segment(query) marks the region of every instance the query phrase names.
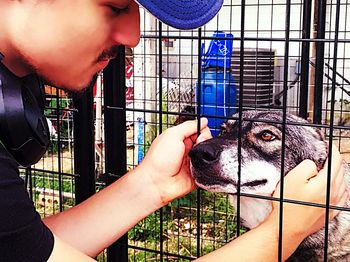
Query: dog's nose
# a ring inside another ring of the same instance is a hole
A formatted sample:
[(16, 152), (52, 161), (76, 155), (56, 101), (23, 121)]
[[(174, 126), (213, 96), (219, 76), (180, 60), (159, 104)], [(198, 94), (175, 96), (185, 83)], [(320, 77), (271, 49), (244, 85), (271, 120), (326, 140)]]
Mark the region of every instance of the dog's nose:
[(220, 156), (221, 151), (220, 148), (211, 143), (201, 143), (196, 146), (190, 150), (189, 155), (190, 156), (192, 165), (196, 168), (202, 167), (205, 165), (209, 165), (214, 163), (218, 161)]

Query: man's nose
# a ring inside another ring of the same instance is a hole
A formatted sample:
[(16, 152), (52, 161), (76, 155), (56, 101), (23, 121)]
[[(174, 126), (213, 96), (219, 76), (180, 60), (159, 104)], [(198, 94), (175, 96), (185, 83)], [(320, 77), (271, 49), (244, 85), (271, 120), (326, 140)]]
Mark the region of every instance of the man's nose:
[(132, 1), (129, 6), (127, 12), (121, 14), (116, 20), (116, 22), (113, 28), (112, 35), (112, 39), (115, 45), (124, 45), (131, 48), (135, 47), (139, 43), (140, 39), (140, 17), (139, 8), (138, 4)]
[(221, 151), (222, 151), (220, 147), (215, 145), (214, 143), (204, 143), (206, 142), (199, 144), (190, 150), (189, 155), (190, 156), (192, 165), (196, 168), (204, 168), (217, 162), (220, 158)]

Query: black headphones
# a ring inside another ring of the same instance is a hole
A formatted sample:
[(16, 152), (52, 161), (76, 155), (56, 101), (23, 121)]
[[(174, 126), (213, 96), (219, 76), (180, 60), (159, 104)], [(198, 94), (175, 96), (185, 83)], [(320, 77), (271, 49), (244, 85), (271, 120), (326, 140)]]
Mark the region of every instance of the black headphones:
[(27, 167), (38, 162), (45, 153), (49, 144), (49, 130), (47, 121), (44, 115), (45, 100), (44, 91), (44, 86), (39, 77), (33, 74), (21, 78), (16, 76), (1, 63), (2, 57), (0, 52), (0, 140), (5, 147), (20, 165)]

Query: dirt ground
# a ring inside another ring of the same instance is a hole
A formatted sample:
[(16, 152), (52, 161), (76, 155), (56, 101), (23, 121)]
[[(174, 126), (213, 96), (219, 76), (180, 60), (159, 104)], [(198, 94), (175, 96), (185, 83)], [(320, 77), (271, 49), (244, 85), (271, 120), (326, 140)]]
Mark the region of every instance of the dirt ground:
[[(54, 171), (59, 172), (58, 157), (59, 156), (50, 154), (47, 153), (38, 163), (34, 165), (34, 168), (38, 169)], [(74, 167), (73, 162), (74, 162), (73, 157), (73, 152), (65, 151), (61, 154), (60, 162), (61, 160), (61, 172), (67, 173), (69, 174), (73, 174)]]

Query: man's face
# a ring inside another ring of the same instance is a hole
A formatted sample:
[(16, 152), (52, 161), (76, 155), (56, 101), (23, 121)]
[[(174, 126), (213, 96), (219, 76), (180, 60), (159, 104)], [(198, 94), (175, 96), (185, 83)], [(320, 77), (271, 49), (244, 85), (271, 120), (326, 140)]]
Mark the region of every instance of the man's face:
[(126, 0), (40, 0), (33, 4), (27, 4), (25, 16), (21, 27), (17, 27), (15, 46), (18, 59), (28, 68), (33, 68), (42, 77), (56, 86), (64, 87), (72, 91), (80, 91), (88, 85), (95, 75), (105, 67), (110, 59), (115, 56), (118, 44), (133, 47), (139, 42), (140, 33), (139, 24), (139, 7), (134, 1)]

